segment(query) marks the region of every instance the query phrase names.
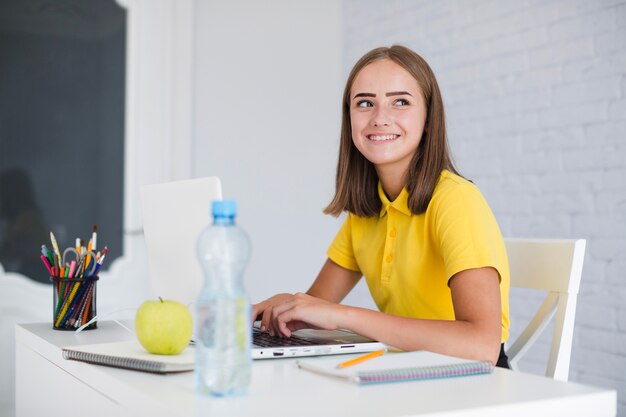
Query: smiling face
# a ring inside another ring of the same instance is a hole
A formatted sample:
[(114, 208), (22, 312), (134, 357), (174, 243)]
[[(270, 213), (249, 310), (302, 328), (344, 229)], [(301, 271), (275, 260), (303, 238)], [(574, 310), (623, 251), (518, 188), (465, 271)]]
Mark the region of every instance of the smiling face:
[(384, 174), (404, 176), (422, 137), (427, 113), (422, 92), (415, 78), (403, 68), (390, 59), (381, 59), (364, 67), (355, 78), (350, 91), (350, 117), (353, 143), (365, 158), (374, 164), (379, 175)]

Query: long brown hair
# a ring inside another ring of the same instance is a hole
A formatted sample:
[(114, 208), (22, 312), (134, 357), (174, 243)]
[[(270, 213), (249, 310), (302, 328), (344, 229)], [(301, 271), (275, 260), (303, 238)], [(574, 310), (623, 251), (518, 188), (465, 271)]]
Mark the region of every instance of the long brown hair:
[(403, 46), (395, 45), (375, 49), (364, 55), (354, 66), (348, 77), (343, 95), (342, 118), (339, 155), (337, 167), (335, 196), (328, 206), (324, 209), (324, 213), (337, 216), (344, 210), (362, 217), (374, 216), (380, 212), (381, 204), (377, 189), (378, 178), (374, 165), (361, 154), (353, 143), (350, 114), (350, 96), (353, 83), (359, 72), (366, 66), (378, 60), (389, 59), (402, 67), (415, 78), (424, 96), (427, 111), (426, 122), (422, 138), (412, 159), (406, 176), (405, 185), (409, 194), (408, 205), (412, 213), (417, 214), (423, 213), (427, 208), (441, 172), (446, 169), (457, 174), (448, 149), (443, 103), (438, 85), (432, 70), (423, 58), (413, 51)]

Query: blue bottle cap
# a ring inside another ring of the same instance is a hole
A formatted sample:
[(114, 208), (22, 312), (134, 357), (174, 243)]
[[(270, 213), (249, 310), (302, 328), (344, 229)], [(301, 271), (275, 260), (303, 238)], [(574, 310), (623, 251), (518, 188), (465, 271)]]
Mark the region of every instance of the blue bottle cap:
[(212, 215), (215, 217), (235, 217), (237, 213), (237, 205), (235, 200), (213, 200), (212, 203)]

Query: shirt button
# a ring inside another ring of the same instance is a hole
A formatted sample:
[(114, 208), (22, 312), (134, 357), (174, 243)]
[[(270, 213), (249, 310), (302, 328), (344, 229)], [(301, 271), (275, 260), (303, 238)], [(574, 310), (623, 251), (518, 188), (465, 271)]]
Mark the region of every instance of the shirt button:
[(392, 255), (388, 255), (386, 258), (386, 262), (389, 263), (391, 263), (393, 261), (393, 257)]
[(394, 229), (393, 229), (389, 232), (389, 236), (392, 238), (395, 238), (397, 234), (396, 230)]

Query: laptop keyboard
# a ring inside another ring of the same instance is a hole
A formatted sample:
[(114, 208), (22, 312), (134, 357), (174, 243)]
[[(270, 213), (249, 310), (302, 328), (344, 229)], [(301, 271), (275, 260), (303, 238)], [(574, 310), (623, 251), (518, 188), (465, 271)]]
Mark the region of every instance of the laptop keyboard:
[(295, 346), (307, 346), (317, 344), (309, 340), (293, 335), (288, 338), (283, 338), (276, 336), (272, 336), (268, 333), (259, 331), (255, 329), (253, 333), (253, 345), (261, 347), (272, 347)]

